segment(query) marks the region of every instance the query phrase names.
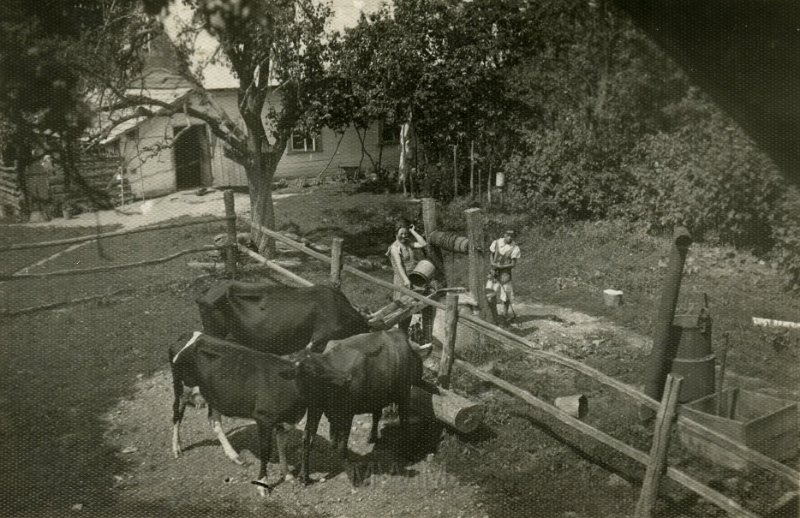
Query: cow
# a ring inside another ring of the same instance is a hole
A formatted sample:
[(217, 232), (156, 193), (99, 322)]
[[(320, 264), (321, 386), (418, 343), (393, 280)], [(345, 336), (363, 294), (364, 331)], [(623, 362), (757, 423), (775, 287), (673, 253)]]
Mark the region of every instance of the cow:
[[(306, 347), (322, 352), (329, 341), (367, 332), (369, 328), (366, 318), (352, 306), (342, 292), (326, 286), (297, 287), (230, 281), (223, 281), (213, 286), (197, 299), (204, 333), (209, 336), (232, 340), (253, 350), (280, 355), (290, 354)], [(233, 461), (241, 465), (240, 457), (230, 447), (222, 427), (220, 414), (209, 403), (209, 418), (226, 454)]]
[(209, 417), (212, 426), (229, 457), (239, 458), (222, 431), (219, 421), (214, 421), (213, 417), (217, 412), (232, 417), (247, 418), (256, 420), (258, 434), (260, 467), (258, 478), (259, 491), (263, 496), (267, 489), (267, 465), (271, 454), (273, 429), (276, 435), (281, 474), (284, 479), (290, 478), (285, 454), (286, 426), (298, 423), (305, 413), (305, 404), (295, 381), (281, 377), (279, 373), (293, 367), (291, 360), (272, 354), (255, 351), (233, 342), (195, 332), (190, 340), (176, 352), (177, 347), (170, 348), (169, 357), (174, 389), (172, 450), (175, 457), (181, 455), (180, 427), (186, 405), (185, 388), (199, 386), (200, 392), (209, 405)]
[(341, 291), (326, 286), (294, 287), (232, 281), (223, 281), (212, 287), (197, 299), (204, 333), (221, 338), (229, 338), (245, 346), (259, 351), (282, 355), (292, 353), (308, 347), (317, 352), (322, 352), (329, 340), (341, 339), (370, 331), (366, 318), (353, 307)]
[(329, 420), (331, 441), (344, 462), (345, 468), (355, 485), (359, 483), (350, 467), (347, 445), (354, 415), (364, 413), (372, 413), (372, 426), (369, 437), (370, 443), (378, 440), (378, 427), (383, 407), (393, 404), (397, 404), (403, 440), (408, 439), (408, 416), (411, 385), (421, 385), (422, 359), (412, 350), (405, 333), (397, 329), (363, 334), (330, 343), (323, 354), (307, 350), (300, 352), (291, 369), (280, 373), (283, 377), (296, 380), (301, 395), (308, 407), (306, 426), (303, 436), (303, 453), (299, 480), (305, 484), (310, 483), (309, 458), (321, 415), (325, 414)]

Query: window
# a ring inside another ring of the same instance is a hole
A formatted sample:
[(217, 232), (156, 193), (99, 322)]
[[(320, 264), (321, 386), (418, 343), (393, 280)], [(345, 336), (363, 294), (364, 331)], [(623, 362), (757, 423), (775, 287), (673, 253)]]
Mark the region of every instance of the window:
[(306, 132), (297, 131), (293, 132), (289, 144), (289, 152), (317, 152), (321, 151), (321, 140), (319, 135), (313, 136)]
[(399, 144), (400, 129), (400, 125), (396, 123), (391, 123), (384, 120), (381, 125), (381, 144), (384, 145)]

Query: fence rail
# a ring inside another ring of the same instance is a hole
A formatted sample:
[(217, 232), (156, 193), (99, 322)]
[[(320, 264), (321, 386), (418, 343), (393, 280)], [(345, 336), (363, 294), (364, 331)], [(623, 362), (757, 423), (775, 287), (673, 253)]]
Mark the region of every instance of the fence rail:
[[(164, 262), (186, 254), (225, 248), (230, 259), (237, 250), (245, 253), (268, 268), (301, 285), (311, 285), (312, 283), (262, 256), (236, 243), (236, 218), (232, 196), (225, 194), (227, 216), (110, 232), (75, 238), (33, 243), (8, 245), (0, 248), (0, 252), (73, 244), (104, 238), (194, 225), (227, 222), (228, 244), (221, 247), (211, 246), (183, 251), (158, 259), (105, 267), (1, 277), (5, 280), (46, 277), (56, 275), (74, 275)], [(533, 343), (485, 320), (468, 314), (456, 316), (468, 327), (495, 340), (505, 348), (523, 352), (577, 371), (604, 385), (611, 387), (651, 409), (664, 411), (662, 404), (630, 386), (578, 361), (540, 349)], [(482, 371), (460, 359), (456, 359), (454, 364), (479, 378), (492, 383), (581, 432), (646, 466), (652, 462), (656, 454), (649, 455), (567, 414), (560, 409), (497, 377)], [(397, 291), (433, 307), (446, 310), (446, 305), (416, 292), (375, 277), (349, 265), (343, 265), (340, 240), (335, 241), (331, 256), (321, 253), (261, 225), (250, 225), (268, 236), (311, 257), (331, 265), (331, 281), (339, 283), (339, 272), (344, 271), (390, 291)], [(784, 479), (794, 486), (800, 485), (800, 472), (724, 436), (684, 416), (679, 416), (659, 425), (670, 427), (675, 420), (701, 436)], [(673, 467), (666, 467), (664, 473), (671, 479), (712, 502), (732, 515), (750, 518), (757, 516), (741, 507), (738, 503)], [(646, 484), (647, 491), (643, 490), (636, 513), (637, 517), (649, 516), (652, 509), (653, 491), (657, 490), (657, 480), (660, 475), (651, 471), (647, 477), (654, 479)], [(658, 432), (668, 442), (668, 429)], [(230, 273), (235, 273), (235, 264), (229, 264)], [(665, 445), (653, 448), (664, 450)], [(55, 307), (64, 303), (48, 305)]]
[[(638, 390), (578, 361), (550, 352), (539, 349), (535, 344), (500, 327), (469, 314), (457, 315), (468, 327), (495, 340), (506, 348), (524, 352), (541, 359), (550, 361), (579, 372), (628, 396), (638, 403), (654, 410), (661, 408), (661, 404)], [(547, 403), (501, 379), (479, 370), (465, 361), (457, 359), (455, 364), (476, 376), (500, 387), (573, 427), (640, 463), (646, 466), (652, 461), (650, 456), (566, 414), (556, 407)], [(701, 436), (783, 479), (796, 487), (800, 484), (800, 472), (682, 415), (677, 415), (676, 421)], [(745, 509), (733, 500), (675, 468), (667, 466), (665, 472), (666, 476), (690, 490), (709, 500), (731, 515), (751, 518), (758, 516)], [(414, 291), (377, 278), (349, 265), (341, 265), (340, 269), (388, 290), (400, 292), (433, 307), (446, 310), (445, 304), (429, 298)], [(270, 237), (327, 264), (334, 264), (334, 259), (258, 224), (248, 223)], [(266, 264), (272, 262), (258, 255), (259, 260)], [(636, 516), (650, 516), (648, 511)], [(296, 275), (290, 272), (290, 276), (297, 282)], [(284, 269), (271, 268), (279, 273)]]
[(29, 243), (25, 243), (0, 246), (0, 252), (4, 252), (48, 247), (75, 244), (100, 239), (152, 231), (206, 224), (223, 222), (228, 221), (230, 217), (220, 217), (208, 218), (191, 221), (162, 224), (132, 229), (128, 229), (84, 236), (80, 237), (46, 241)]

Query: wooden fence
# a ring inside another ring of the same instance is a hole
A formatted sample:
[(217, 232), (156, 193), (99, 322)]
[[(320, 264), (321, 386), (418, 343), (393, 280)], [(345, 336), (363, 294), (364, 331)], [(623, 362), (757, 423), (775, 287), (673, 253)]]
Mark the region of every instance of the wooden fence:
[[(449, 297), (446, 304), (368, 274), (343, 262), (342, 240), (335, 237), (330, 255), (323, 254), (270, 229), (256, 224), (257, 229), (277, 241), (330, 265), (330, 283), (336, 286), (341, 285), (341, 273), (346, 272), (388, 290), (398, 291), (429, 306), (444, 310), (448, 318), (447, 333), (439, 367), (439, 379), (445, 383), (449, 377), (449, 368), (453, 365), (504, 390), (580, 432), (612, 448), (646, 467), (645, 477), (635, 512), (637, 518), (652, 516), (661, 477), (665, 476), (712, 502), (734, 517), (757, 517), (736, 502), (678, 469), (667, 465), (666, 454), (673, 425), (676, 421), (698, 435), (797, 486), (800, 481), (799, 472), (677, 413), (677, 399), (682, 379), (678, 376), (668, 376), (661, 403), (637, 390), (589, 366), (555, 353), (541, 350), (529, 341), (474, 315), (457, 313), (457, 297)], [(589, 425), (530, 393), (457, 358), (454, 349), (458, 321), (510, 350), (521, 351), (534, 357), (572, 369), (614, 389), (656, 412), (654, 437), (649, 455)], [(237, 243), (236, 217), (232, 191), (224, 194), (226, 216), (218, 218), (207, 218), (190, 222), (166, 224), (89, 236), (35, 243), (17, 244), (0, 247), (0, 252), (73, 244), (97, 239), (172, 228), (225, 221), (227, 225), (228, 243), (220, 247), (211, 246), (179, 252), (163, 258), (115, 266), (53, 272), (45, 274), (28, 274), (5, 276), (2, 280), (17, 280), (27, 278), (90, 273), (159, 263), (190, 253), (222, 248), (226, 251), (227, 274), (235, 276), (237, 267), (235, 258), (237, 251), (245, 253), (268, 268), (298, 284), (308, 286), (311, 282)], [(483, 216), (475, 209), (468, 209), (467, 218), (473, 221)], [(471, 272), (470, 279), (477, 279), (476, 272)], [(478, 249), (474, 240), (470, 248)]]
[[(263, 226), (255, 225), (258, 230), (275, 240), (330, 265), (330, 283), (337, 286), (341, 284), (341, 272), (346, 272), (388, 290), (397, 291), (444, 311), (455, 321), (446, 327), (454, 333), (459, 319), (466, 326), (494, 340), (504, 348), (517, 351), (570, 368), (614, 389), (656, 412), (653, 441), (649, 455), (589, 425), (530, 393), (453, 356), (454, 336), (446, 336), (441, 362), (449, 362), (471, 374), (504, 390), (580, 432), (612, 448), (646, 467), (645, 477), (635, 512), (637, 518), (652, 517), (660, 479), (665, 476), (713, 503), (735, 517), (753, 517), (757, 516), (723, 494), (695, 479), (683, 471), (667, 465), (666, 455), (673, 426), (677, 422), (698, 435), (766, 470), (795, 486), (800, 483), (800, 472), (677, 413), (677, 398), (682, 380), (680, 376), (669, 375), (666, 382), (662, 402), (658, 402), (638, 390), (578, 361), (540, 349), (533, 343), (483, 319), (469, 314), (461, 314), (439, 301), (429, 298), (414, 291), (372, 276), (358, 269), (343, 263), (340, 238), (335, 237), (330, 256), (319, 252)], [(298, 284), (308, 286), (312, 283), (241, 245), (237, 245), (240, 251), (249, 255), (268, 268)], [(479, 213), (470, 208), (465, 216), (474, 222)], [(235, 213), (231, 198), (226, 214), (230, 215)], [(471, 284), (481, 278), (473, 271), (470, 276)], [(448, 367), (440, 365), (440, 380)], [(231, 228), (228, 232), (234, 237), (237, 229)]]

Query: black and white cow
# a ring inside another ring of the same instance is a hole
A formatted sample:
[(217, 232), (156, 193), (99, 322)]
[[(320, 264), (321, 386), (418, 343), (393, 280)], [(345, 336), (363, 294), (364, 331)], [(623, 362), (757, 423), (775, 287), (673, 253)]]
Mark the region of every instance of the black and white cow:
[[(189, 341), (179, 349), (170, 348), (170, 363), (174, 387), (172, 451), (176, 457), (181, 454), (180, 426), (186, 405), (185, 387), (199, 387), (201, 394), (215, 411), (227, 416), (254, 419), (258, 429), (260, 467), (259, 471), (260, 493), (264, 495), (267, 481), (267, 466), (271, 451), (273, 429), (276, 434), (281, 474), (285, 477), (289, 477), (285, 451), (286, 426), (298, 423), (305, 412), (305, 404), (296, 382), (279, 375), (294, 366), (292, 361), (272, 354), (258, 352), (235, 343), (196, 332)], [(238, 460), (238, 456), (223, 433), (219, 421), (212, 421), (212, 425), (228, 456)]]

